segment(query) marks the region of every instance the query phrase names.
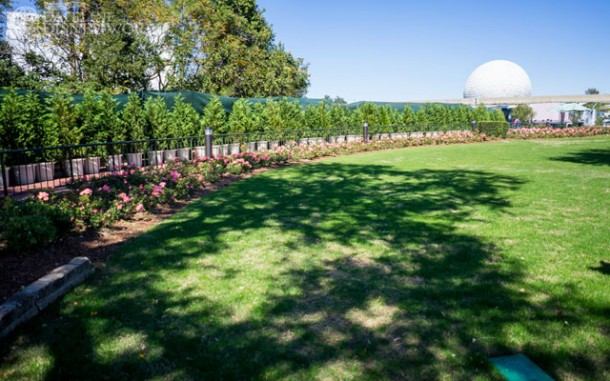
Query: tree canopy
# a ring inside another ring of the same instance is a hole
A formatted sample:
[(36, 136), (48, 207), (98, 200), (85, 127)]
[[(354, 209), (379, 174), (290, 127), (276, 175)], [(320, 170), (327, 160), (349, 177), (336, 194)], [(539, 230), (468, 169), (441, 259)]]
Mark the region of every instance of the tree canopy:
[[(132, 92), (148, 88), (157, 88), (161, 90), (191, 90), (236, 97), (303, 96), (309, 85), (309, 75), (307, 66), (302, 59), (294, 57), (281, 43), (276, 42), (274, 33), (255, 0), (200, 0), (195, 2), (183, 0), (83, 0), (73, 3), (60, 0), (37, 0), (36, 5), (42, 16), (31, 23), (19, 49), (31, 72), (38, 73), (39, 89), (59, 87), (74, 92), (86, 90), (108, 90), (114, 93)], [(12, 68), (13, 62), (6, 59), (5, 54), (0, 59), (0, 78), (5, 85), (20, 73)]]

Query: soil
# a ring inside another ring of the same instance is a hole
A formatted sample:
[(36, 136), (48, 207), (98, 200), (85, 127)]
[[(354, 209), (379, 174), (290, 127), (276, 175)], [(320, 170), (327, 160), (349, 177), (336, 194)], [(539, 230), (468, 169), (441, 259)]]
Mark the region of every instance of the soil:
[(226, 177), (220, 181), (212, 184), (207, 184), (205, 189), (192, 196), (190, 200), (177, 202), (154, 211), (137, 213), (131, 220), (119, 221), (112, 226), (98, 231), (87, 231), (62, 237), (56, 242), (36, 252), (24, 253), (0, 253), (0, 304), (9, 298), (16, 292), (58, 267), (65, 264), (75, 257), (88, 257), (97, 268), (103, 267), (103, 263), (125, 242), (147, 231), (152, 227), (180, 210), (193, 201), (237, 181), (265, 171), (271, 168), (260, 168), (246, 175)]

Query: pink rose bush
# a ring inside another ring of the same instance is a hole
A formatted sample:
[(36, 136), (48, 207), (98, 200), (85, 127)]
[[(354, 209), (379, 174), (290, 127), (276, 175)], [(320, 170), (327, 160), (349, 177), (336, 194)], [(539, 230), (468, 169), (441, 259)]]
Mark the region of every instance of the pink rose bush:
[[(214, 158), (201, 157), (188, 161), (177, 160), (155, 166), (139, 168), (125, 166), (107, 176), (90, 179), (84, 177), (71, 184), (69, 192), (55, 193), (45, 190), (39, 191), (23, 203), (6, 198), (0, 210), (0, 216), (6, 223), (0, 227), (0, 236), (6, 240), (9, 250), (28, 250), (53, 241), (57, 237), (74, 230), (97, 229), (111, 224), (118, 220), (131, 218), (134, 214), (153, 210), (160, 206), (191, 197), (209, 184), (229, 176), (238, 176), (256, 169), (312, 159), (371, 151), (429, 145), (465, 144), (500, 139), (468, 131), (410, 136), (405, 134), (367, 142), (362, 141), (329, 143), (321, 142), (306, 145), (293, 142), (262, 152), (247, 152)], [(509, 131), (507, 137), (520, 139), (579, 137), (609, 134), (610, 128), (569, 128), (565, 129), (534, 128)]]

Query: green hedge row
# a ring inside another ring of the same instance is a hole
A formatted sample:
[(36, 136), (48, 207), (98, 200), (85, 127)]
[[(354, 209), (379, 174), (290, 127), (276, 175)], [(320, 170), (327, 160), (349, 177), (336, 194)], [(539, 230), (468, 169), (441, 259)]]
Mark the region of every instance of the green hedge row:
[(506, 137), (508, 130), (509, 132), (510, 125), (507, 121), (481, 121), (477, 123), (477, 130), (479, 133), (483, 133), (488, 136), (501, 137)]
[[(28, 93), (21, 95), (14, 91), (10, 91), (2, 97), (0, 108), (0, 149), (19, 149), (130, 140), (160, 139), (204, 135), (205, 126), (213, 127), (215, 134), (316, 129), (345, 128), (351, 126), (361, 126), (366, 121), (371, 127), (371, 133), (402, 131), (414, 131), (421, 126), (432, 126), (428, 129), (444, 130), (455, 124), (470, 124), (471, 120), (484, 121), (504, 121), (504, 116), (500, 110), (490, 111), (482, 105), (474, 109), (464, 106), (445, 106), (438, 104), (427, 104), (415, 111), (408, 106), (401, 110), (386, 104), (363, 103), (353, 109), (344, 105), (324, 102), (303, 106), (296, 100), (282, 99), (263, 102), (252, 102), (247, 99), (239, 99), (234, 102), (230, 113), (226, 112), (219, 97), (213, 98), (200, 113), (180, 95), (173, 98), (172, 107), (168, 107), (167, 100), (161, 97), (149, 97), (144, 101), (135, 93), (130, 95), (125, 105), (119, 109), (117, 100), (107, 93), (87, 93), (79, 97), (79, 103), (75, 103), (71, 96), (55, 94), (43, 99), (36, 93)], [(35, 153), (30, 159), (45, 161), (57, 160), (52, 151)]]

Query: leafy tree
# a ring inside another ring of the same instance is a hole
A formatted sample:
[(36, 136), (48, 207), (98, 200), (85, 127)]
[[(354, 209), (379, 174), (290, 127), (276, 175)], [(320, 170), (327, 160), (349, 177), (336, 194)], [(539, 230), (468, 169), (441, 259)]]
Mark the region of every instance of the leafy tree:
[(251, 102), (246, 99), (240, 98), (234, 103), (233, 108), (228, 120), (229, 130), (232, 133), (239, 133), (250, 132), (254, 131), (255, 123), (252, 106)]
[(227, 126), (227, 116), (221, 101), (219, 97), (213, 97), (211, 101), (207, 104), (203, 111), (203, 116), (201, 120), (201, 126), (204, 131), (206, 127), (211, 127), (215, 134), (225, 134), (229, 132)]
[[(165, 46), (152, 40), (169, 20), (169, 8), (165, 2), (139, 2), (83, 0), (69, 4), (61, 0), (37, 0), (36, 4), (42, 16), (30, 25), (26, 40), (38, 40), (46, 48), (32, 56), (31, 64), (35, 72), (45, 72), (41, 79), (76, 90), (83, 89), (111, 89), (116, 92), (121, 92), (127, 89), (138, 90), (146, 87), (153, 78), (159, 76), (159, 69), (163, 68), (162, 55)], [(50, 66), (57, 70), (43, 69)]]
[(169, 29), (168, 39), (171, 43), (170, 47), (174, 59), (170, 63), (170, 82), (177, 88), (196, 90), (215, 94), (244, 97), (283, 96), (299, 97), (304, 94), (309, 84), (307, 68), (302, 59), (295, 58), (280, 44), (275, 43), (273, 33), (254, 0), (224, 0), (191, 2), (183, 0), (171, 0), (171, 8), (176, 17)]
[(512, 115), (513, 119), (518, 119), (522, 121), (522, 122), (526, 122), (530, 121), (534, 118), (535, 114), (535, 113), (531, 106), (525, 104), (521, 104), (512, 109)]
[(136, 93), (132, 93), (128, 98), (128, 100), (120, 114), (122, 126), (126, 139), (130, 141), (139, 140), (143, 140), (147, 138), (146, 132), (147, 126), (147, 118), (140, 98)]
[(13, 50), (10, 44), (6, 41), (0, 41), (0, 87), (9, 87), (14, 86), (19, 87), (23, 87), (24, 78), (25, 74), (22, 68), (17, 65), (13, 60)]
[(598, 94), (600, 93), (598, 89), (594, 88), (588, 88), (585, 92), (586, 95), (593, 95)]
[(338, 96), (334, 98), (328, 95), (325, 95), (323, 99), (324, 102), (331, 104), (343, 105), (347, 105), (347, 102), (343, 98)]

